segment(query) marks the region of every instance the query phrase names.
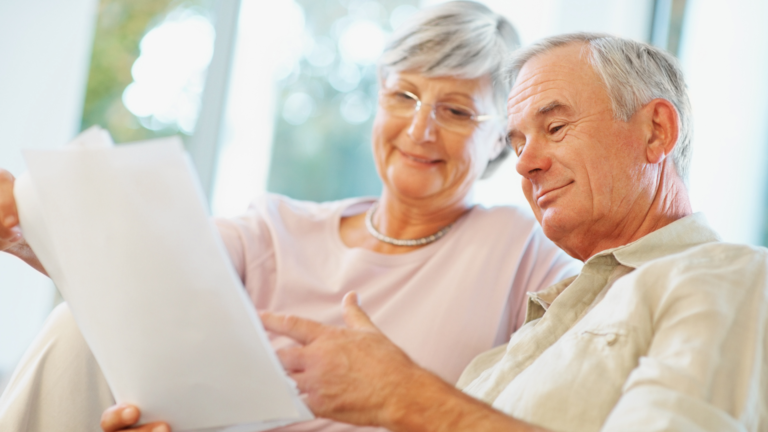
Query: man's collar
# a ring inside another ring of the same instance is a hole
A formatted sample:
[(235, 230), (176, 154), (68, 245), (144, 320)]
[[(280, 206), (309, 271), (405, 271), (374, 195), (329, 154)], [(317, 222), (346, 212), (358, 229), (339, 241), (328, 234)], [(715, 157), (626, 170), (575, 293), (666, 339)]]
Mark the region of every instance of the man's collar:
[[(603, 251), (586, 260), (583, 272), (589, 267), (597, 268), (608, 266), (614, 268), (619, 264), (635, 269), (650, 261), (684, 251), (690, 248), (701, 244), (720, 241), (719, 236), (709, 227), (703, 214), (697, 213), (678, 220), (629, 244)], [(526, 312), (525, 323), (535, 320), (544, 316), (552, 303), (574, 282), (580, 279), (578, 275), (564, 280), (538, 292), (528, 292), (528, 300)]]
[(586, 261), (585, 265), (600, 257), (612, 254), (620, 264), (633, 268), (637, 268), (650, 261), (666, 256), (681, 252), (695, 246), (721, 240), (715, 231), (711, 229), (702, 213), (694, 213), (646, 235), (632, 243), (603, 251), (597, 254)]

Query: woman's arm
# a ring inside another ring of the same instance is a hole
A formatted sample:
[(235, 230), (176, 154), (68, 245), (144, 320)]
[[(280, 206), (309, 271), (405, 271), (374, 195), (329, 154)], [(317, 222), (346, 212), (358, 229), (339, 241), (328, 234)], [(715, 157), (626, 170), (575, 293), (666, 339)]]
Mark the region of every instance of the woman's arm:
[(46, 275), (47, 273), (39, 260), (27, 243), (24, 240), (19, 224), (19, 218), (13, 191), (15, 179), (11, 173), (4, 169), (0, 169), (0, 250), (9, 253), (18, 257), (35, 269)]

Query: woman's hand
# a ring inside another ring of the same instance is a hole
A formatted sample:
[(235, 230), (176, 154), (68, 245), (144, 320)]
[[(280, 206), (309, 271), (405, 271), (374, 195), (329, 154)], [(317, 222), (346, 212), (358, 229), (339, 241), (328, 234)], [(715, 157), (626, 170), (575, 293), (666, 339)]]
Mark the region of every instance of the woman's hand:
[(0, 169), (0, 251), (5, 251), (22, 241), (22, 234), (19, 225), (19, 219), (14, 196), (13, 191), (15, 179), (11, 173), (4, 169)]
[(0, 168), (0, 251), (4, 251), (18, 257), (43, 274), (48, 275), (42, 264), (24, 239), (19, 224), (20, 221), (16, 205), (14, 193), (14, 188), (15, 178), (11, 173), (4, 169)]
[(104, 411), (101, 420), (101, 427), (104, 432), (116, 432), (120, 431), (143, 432), (170, 432), (170, 428), (165, 422), (157, 422), (149, 423), (138, 427), (130, 428), (137, 423), (140, 417), (140, 410), (135, 406), (128, 404), (119, 404), (111, 407)]

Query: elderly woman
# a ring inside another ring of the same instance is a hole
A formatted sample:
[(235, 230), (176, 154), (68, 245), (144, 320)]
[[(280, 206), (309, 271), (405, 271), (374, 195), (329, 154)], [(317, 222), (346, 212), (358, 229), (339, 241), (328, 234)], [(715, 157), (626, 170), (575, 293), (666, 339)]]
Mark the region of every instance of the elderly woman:
[[(455, 382), (466, 365), (477, 354), (506, 342), (522, 321), (527, 291), (536, 291), (578, 271), (578, 266), (544, 237), (534, 219), (513, 208), (472, 206), (470, 196), (474, 183), (506, 154), (503, 126), (507, 85), (498, 77), (502, 62), (518, 42), (512, 24), (480, 4), (454, 1), (426, 9), (397, 29), (379, 62), (380, 98), (373, 133), (373, 155), (384, 186), (379, 199), (359, 198), (326, 203), (301, 202), (272, 194), (256, 201), (243, 217), (216, 221), (234, 265), (257, 309), (294, 314), (331, 324), (343, 323), (339, 304), (345, 293), (355, 289), (374, 323), (414, 359), (449, 382)], [(98, 424), (102, 411), (115, 403), (97, 366), (65, 306), (58, 308), (25, 358), (0, 401), (0, 430), (93, 430)], [(23, 244), (7, 180), (0, 198), (3, 242), (0, 246), (40, 269), (33, 253)], [(355, 428), (323, 419), (284, 428), (291, 431), (308, 430), (347, 431)], [(133, 406), (124, 413), (129, 425), (140, 417)], [(289, 341), (274, 336), (272, 345), (282, 348)], [(107, 423), (106, 429), (122, 426)]]

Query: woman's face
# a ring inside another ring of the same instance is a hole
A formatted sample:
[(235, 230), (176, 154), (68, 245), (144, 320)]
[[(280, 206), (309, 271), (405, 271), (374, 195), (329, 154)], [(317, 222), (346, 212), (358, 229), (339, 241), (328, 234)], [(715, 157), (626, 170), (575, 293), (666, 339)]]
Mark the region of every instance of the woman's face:
[(395, 116), (380, 104), (373, 127), (373, 152), (377, 168), (387, 192), (405, 200), (434, 200), (438, 206), (464, 200), (476, 179), (481, 175), (488, 162), (500, 152), (503, 145), (500, 120), (496, 118), (478, 123), (473, 122), (473, 127), (457, 132), (440, 125), (430, 113), (435, 103), (469, 108), (476, 115), (497, 115), (493, 102), (492, 91), (489, 78), (463, 79), (446, 77), (429, 78), (417, 73), (390, 73), (382, 85), (382, 93), (408, 92), (422, 101), (421, 109), (409, 117)]

